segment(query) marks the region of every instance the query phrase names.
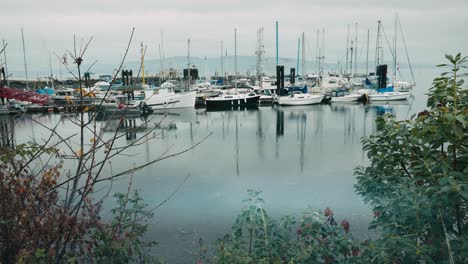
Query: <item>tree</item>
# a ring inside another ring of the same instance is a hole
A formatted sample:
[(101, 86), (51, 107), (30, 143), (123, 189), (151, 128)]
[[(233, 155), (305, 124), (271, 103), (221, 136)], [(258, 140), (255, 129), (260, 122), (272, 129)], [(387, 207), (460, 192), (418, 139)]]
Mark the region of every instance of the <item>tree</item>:
[[(132, 175), (140, 169), (165, 159), (187, 152), (203, 142), (210, 134), (205, 138), (177, 153), (164, 152), (161, 156), (153, 157), (147, 162), (136, 161), (122, 171), (106, 172), (113, 158), (126, 153), (134, 147), (149, 141), (157, 139), (161, 132), (155, 131), (161, 124), (148, 128), (145, 121), (141, 126), (131, 128), (132, 133), (146, 127), (141, 135), (125, 142), (118, 140), (126, 136), (122, 130), (126, 117), (126, 111), (115, 112), (108, 120), (97, 123), (97, 113), (85, 104), (85, 98), (96, 96), (83, 88), (82, 68), (86, 64), (85, 55), (93, 38), (82, 42), (78, 52), (75, 36), (73, 42), (73, 51), (67, 51), (67, 56), (71, 57), (77, 70), (72, 70), (65, 58), (61, 61), (70, 74), (74, 76), (78, 84), (78, 100), (69, 102), (76, 110), (76, 114), (63, 116), (76, 126), (76, 133), (65, 139), (57, 130), (59, 123), (54, 127), (50, 128), (32, 119), (38, 125), (50, 131), (49, 136), (41, 143), (29, 143), (13, 148), (5, 147), (0, 149), (1, 182), (0, 191), (0, 251), (2, 263), (13, 263), (18, 261), (31, 262), (61, 263), (76, 260), (82, 262), (92, 262), (97, 258), (103, 261), (121, 259), (124, 250), (138, 253), (138, 260), (144, 259), (141, 237), (146, 230), (144, 218), (152, 216), (152, 212), (169, 199), (173, 194), (160, 204), (150, 209), (143, 208), (138, 195), (129, 198), (128, 193), (119, 195), (119, 207), (114, 211), (116, 219), (109, 225), (103, 223), (99, 216), (102, 202), (109, 192), (103, 192), (102, 199), (97, 195), (96, 184), (104, 182), (111, 188), (111, 182), (120, 177)], [(133, 38), (133, 28), (123, 59), (102, 99), (96, 101), (95, 107), (99, 108), (108, 96), (125, 60)], [(111, 121), (111, 117), (118, 121), (119, 125), (111, 135), (104, 134)], [(116, 255), (106, 259), (102, 254), (112, 250)], [(89, 72), (96, 62), (92, 62), (84, 73)], [(69, 160), (69, 167), (62, 166), (65, 159)], [(127, 208), (128, 203), (132, 205), (132, 209)], [(129, 256), (129, 260), (136, 259)]]
[(429, 92), (427, 105), (428, 109), (404, 121), (397, 121), (394, 116), (386, 115), (377, 119), (378, 133), (362, 140), (363, 146), (370, 160), (370, 165), (358, 167), (355, 171), (357, 178), (356, 189), (373, 208), (375, 217), (370, 227), (379, 231), (382, 236), (371, 245), (376, 248), (375, 263), (466, 263), (468, 259), (468, 210), (467, 206), (468, 192), (468, 129), (468, 96), (467, 89), (462, 87), (464, 83), (462, 69), (466, 68), (467, 57), (462, 58), (460, 53), (455, 56), (445, 55), (450, 63), (438, 66), (451, 69), (434, 80), (433, 85)]

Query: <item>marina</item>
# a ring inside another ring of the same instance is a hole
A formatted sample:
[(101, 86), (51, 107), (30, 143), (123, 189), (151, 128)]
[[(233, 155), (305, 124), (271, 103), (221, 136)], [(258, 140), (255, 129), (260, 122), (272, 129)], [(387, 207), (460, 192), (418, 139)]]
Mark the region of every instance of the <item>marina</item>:
[(40, 3), (9, 2), (0, 9), (3, 23), (0, 38), (0, 263), (86, 263), (307, 264), (312, 263), (341, 264), (468, 263), (467, 241), (468, 235), (468, 111), (466, 35), (460, 33), (460, 25), (468, 24), (468, 3), (456, 0), (449, 4), (438, 1), (391, 2), (382, 0), (353, 2), (344, 0), (287, 2), (271, 1), (147, 1), (121, 2), (83, 1), (76, 8), (62, 1), (44, 0)]
[[(267, 207), (274, 215), (297, 214), (308, 206), (319, 209), (329, 205), (352, 222), (355, 235), (364, 239), (376, 235), (367, 231), (367, 225), (372, 219), (372, 214), (353, 189), (354, 180), (352, 167), (366, 160), (359, 138), (376, 132), (375, 118), (387, 114), (394, 114), (400, 119), (407, 118), (424, 107), (425, 96), (423, 89), (417, 90), (413, 100), (387, 102), (373, 101), (366, 105), (359, 103), (341, 103), (295, 106), (270, 105), (254, 108), (237, 107), (220, 109), (188, 108), (158, 110), (146, 117), (128, 115), (124, 123), (119, 122), (119, 116), (98, 116), (98, 125), (109, 123), (105, 129), (107, 137), (119, 128), (120, 144), (127, 144), (156, 127), (160, 137), (159, 141), (142, 144), (132, 152), (136, 159), (148, 160), (168, 150), (175, 151), (191, 145), (212, 132), (212, 136), (204, 143), (189, 153), (144, 169), (140, 175), (134, 177), (132, 185), (140, 190), (146, 202), (154, 204), (164, 200), (189, 174), (190, 177), (176, 196), (157, 212), (157, 216), (150, 226), (148, 237), (157, 237), (159, 242), (155, 254), (166, 256), (170, 262), (179, 263), (192, 257), (189, 251), (196, 250), (196, 243), (201, 236), (206, 243), (215, 241), (220, 233), (228, 231), (227, 227), (239, 209), (247, 186), (263, 189)], [(69, 120), (75, 113), (38, 114), (17, 116), (14, 138), (15, 144), (20, 144), (22, 140), (35, 141), (47, 135), (48, 131), (31, 120), (36, 120), (49, 127), (59, 122), (59, 133), (64, 137), (74, 134)], [(114, 182), (114, 192), (126, 191), (128, 178)], [(125, 169), (126, 156), (115, 161), (112, 170)], [(419, 69), (422, 87), (430, 84), (421, 77), (438, 73)], [(2, 126), (7, 127), (13, 124), (3, 119)], [(185, 253), (173, 254), (174, 250)]]

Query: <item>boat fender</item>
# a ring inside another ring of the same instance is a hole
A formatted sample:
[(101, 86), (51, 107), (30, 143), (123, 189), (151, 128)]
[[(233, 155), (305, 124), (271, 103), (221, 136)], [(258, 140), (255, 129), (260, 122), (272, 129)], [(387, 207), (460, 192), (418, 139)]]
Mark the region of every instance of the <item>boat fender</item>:
[(322, 100), (321, 103), (326, 104), (331, 104), (331, 100), (332, 100), (331, 96), (327, 95), (325, 95)]

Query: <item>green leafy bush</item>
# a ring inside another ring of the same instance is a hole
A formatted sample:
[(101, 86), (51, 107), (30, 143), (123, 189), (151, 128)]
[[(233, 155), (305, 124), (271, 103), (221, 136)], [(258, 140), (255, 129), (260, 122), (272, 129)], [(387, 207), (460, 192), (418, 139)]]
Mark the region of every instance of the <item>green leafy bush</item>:
[(455, 56), (445, 55), (451, 64), (440, 67), (450, 67), (450, 71), (442, 73), (441, 77), (435, 79), (428, 95), (428, 110), (422, 112), (405, 121), (397, 121), (394, 116), (387, 115), (377, 119), (379, 132), (362, 140), (364, 147), (371, 162), (369, 166), (357, 168), (355, 172), (358, 180), (355, 188), (373, 208), (375, 217), (370, 227), (378, 230), (382, 237), (374, 242), (378, 252), (373, 262), (380, 263), (466, 263), (468, 259), (467, 205), (468, 193), (468, 130), (468, 101), (467, 90), (462, 87), (464, 81), (460, 72), (467, 60), (459, 54)]

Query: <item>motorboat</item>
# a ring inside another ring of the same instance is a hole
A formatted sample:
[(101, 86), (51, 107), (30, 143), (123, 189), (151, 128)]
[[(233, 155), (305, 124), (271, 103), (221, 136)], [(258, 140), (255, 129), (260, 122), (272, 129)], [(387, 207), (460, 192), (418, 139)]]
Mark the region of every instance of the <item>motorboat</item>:
[(174, 90), (174, 85), (170, 83), (164, 83), (160, 88), (156, 89), (148, 89), (144, 90), (145, 95), (145, 99), (136, 103), (140, 104), (145, 103), (149, 107), (150, 107), (154, 110), (164, 109), (183, 108), (193, 108), (195, 105), (196, 95), (196, 91), (176, 93)]

